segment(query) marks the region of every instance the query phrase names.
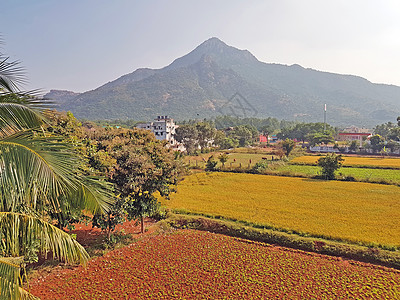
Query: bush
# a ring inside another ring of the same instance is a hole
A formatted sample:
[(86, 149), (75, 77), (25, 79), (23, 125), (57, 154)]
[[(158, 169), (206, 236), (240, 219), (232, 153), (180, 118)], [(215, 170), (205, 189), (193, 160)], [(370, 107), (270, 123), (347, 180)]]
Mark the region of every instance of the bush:
[(217, 165), (218, 163), (214, 158), (212, 154), (208, 159), (207, 161), (205, 170), (208, 171), (216, 171), (217, 169)]
[(342, 165), (344, 160), (341, 155), (337, 155), (334, 153), (332, 153), (318, 159), (318, 166), (322, 167), (322, 171), (321, 171), (324, 178), (328, 180), (332, 180), (335, 179), (335, 173)]
[(252, 173), (258, 174), (262, 174), (265, 170), (269, 169), (269, 165), (268, 161), (264, 160), (260, 160), (262, 161), (257, 162), (252, 169)]

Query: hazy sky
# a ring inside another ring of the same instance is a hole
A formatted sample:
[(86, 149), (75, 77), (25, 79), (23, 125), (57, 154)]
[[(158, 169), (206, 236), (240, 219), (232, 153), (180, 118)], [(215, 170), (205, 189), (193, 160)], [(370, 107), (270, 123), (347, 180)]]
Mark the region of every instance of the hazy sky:
[(216, 36), (229, 45), (252, 52), (259, 60), (270, 63), (293, 64), (324, 71), (362, 76), (373, 82), (400, 85), (400, 1), (371, 0), (278, 0), (274, 1), (204, 0), (191, 1), (187, 0), (145, 0), (141, 1), (127, 0), (71, 0), (67, 1), (47, 0), (1, 0), (0, 33), (5, 43), (1, 50), (12, 58), (20, 60), (27, 71), (29, 82), (25, 89), (64, 89), (80, 92), (90, 90), (142, 67), (160, 68), (192, 50), (206, 39)]

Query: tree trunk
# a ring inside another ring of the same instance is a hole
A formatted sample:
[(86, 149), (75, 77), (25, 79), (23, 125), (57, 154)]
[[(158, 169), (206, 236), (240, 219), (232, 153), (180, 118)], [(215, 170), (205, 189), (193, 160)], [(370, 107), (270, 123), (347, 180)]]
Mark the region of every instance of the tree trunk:
[(144, 220), (143, 216), (140, 216), (141, 226), (141, 233), (144, 233)]
[(107, 235), (108, 241), (110, 241), (111, 233), (111, 216), (112, 215), (108, 214), (108, 222)]

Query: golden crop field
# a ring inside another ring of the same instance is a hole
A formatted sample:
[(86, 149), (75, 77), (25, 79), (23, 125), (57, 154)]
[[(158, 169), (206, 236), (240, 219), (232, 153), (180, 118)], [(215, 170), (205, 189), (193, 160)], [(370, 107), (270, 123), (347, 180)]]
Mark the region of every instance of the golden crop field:
[[(363, 166), (380, 167), (400, 169), (400, 158), (389, 158), (367, 157), (363, 157), (343, 156), (344, 160), (343, 166)], [(310, 156), (303, 156), (295, 158), (291, 161), (292, 163), (309, 164), (316, 164), (318, 159), (322, 156), (314, 156), (308, 155)]]
[(394, 186), (354, 182), (327, 181), (299, 178), (246, 174), (224, 173), (199, 173), (188, 176), (179, 184), (177, 193), (172, 195), (171, 200), (162, 200), (163, 204), (172, 209), (182, 209), (196, 213), (207, 214), (278, 227), (318, 235), (357, 242), (372, 243), (394, 246), (400, 246), (400, 187)]

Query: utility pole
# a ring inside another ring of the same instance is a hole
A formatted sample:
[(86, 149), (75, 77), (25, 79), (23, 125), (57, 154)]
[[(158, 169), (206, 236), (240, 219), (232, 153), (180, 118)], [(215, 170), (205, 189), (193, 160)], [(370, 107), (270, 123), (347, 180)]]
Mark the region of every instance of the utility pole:
[(327, 107), (325, 103), (324, 108), (324, 132), (326, 129), (326, 113)]

